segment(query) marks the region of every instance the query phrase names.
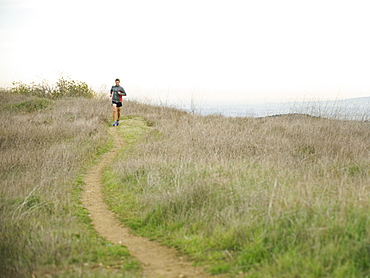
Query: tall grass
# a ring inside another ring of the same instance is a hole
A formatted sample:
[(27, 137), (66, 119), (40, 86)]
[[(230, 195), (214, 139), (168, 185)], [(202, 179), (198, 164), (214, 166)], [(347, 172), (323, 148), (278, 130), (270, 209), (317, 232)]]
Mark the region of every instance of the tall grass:
[(173, 109), (168, 109), (129, 102), (124, 109), (128, 120), (139, 114), (150, 124), (151, 129), (144, 138), (129, 147), (106, 176), (106, 195), (113, 209), (120, 214), (123, 220), (138, 232), (174, 246), (190, 254), (194, 259), (210, 265), (208, 270), (213, 273), (245, 274), (251, 277), (370, 277), (370, 176), (370, 123), (319, 118), (302, 115), (290, 115), (262, 118), (227, 118), (220, 116), (202, 116), (192, 115)]
[(0, 92), (0, 248), (0, 277), (122, 277), (125, 272), (127, 276), (138, 271), (137, 263), (129, 258), (127, 249), (121, 246), (114, 246), (97, 235), (91, 226), (86, 212), (79, 204), (79, 192), (83, 186), (80, 176), (97, 155), (105, 150), (109, 143), (107, 128), (109, 113), (109, 102), (100, 100), (81, 98), (62, 99), (55, 101), (24, 95)]

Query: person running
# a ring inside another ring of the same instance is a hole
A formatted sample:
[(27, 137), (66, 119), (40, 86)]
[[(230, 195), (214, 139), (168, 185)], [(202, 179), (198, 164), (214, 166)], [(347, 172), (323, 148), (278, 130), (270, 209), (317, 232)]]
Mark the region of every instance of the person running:
[(122, 105), (122, 96), (126, 96), (126, 93), (124, 89), (120, 85), (120, 79), (116, 78), (115, 83), (117, 85), (112, 86), (112, 87), (110, 91), (110, 97), (112, 98), (113, 118), (113, 126), (119, 126), (120, 112)]

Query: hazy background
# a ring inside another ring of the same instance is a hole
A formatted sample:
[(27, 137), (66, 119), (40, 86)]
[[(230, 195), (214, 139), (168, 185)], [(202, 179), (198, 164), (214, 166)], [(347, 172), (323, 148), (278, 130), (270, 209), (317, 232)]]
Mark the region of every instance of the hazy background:
[(93, 1), (75, 0), (0, 0), (0, 87), (7, 87), (14, 81), (31, 82), (45, 79), (54, 81), (62, 74), (67, 74), (73, 79), (85, 81), (98, 91), (108, 91), (115, 78), (119, 77), (130, 98), (154, 99), (162, 101), (188, 102), (192, 100), (201, 103), (217, 100), (223, 102), (231, 100), (245, 103), (310, 99), (334, 99), (370, 96), (370, 41), (368, 31), (370, 24), (368, 1), (290, 0), (272, 1), (224, 0), (188, 0), (184, 1), (168, 0)]

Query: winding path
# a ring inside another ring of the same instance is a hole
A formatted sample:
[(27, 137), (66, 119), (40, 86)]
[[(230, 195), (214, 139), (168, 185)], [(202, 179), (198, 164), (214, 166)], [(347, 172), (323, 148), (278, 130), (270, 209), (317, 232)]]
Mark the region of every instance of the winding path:
[(85, 184), (85, 188), (82, 195), (82, 201), (83, 205), (88, 211), (93, 224), (98, 233), (114, 244), (119, 244), (127, 246), (131, 255), (141, 262), (143, 270), (143, 277), (151, 277), (156, 278), (163, 277), (211, 277), (204, 273), (202, 269), (193, 267), (190, 261), (183, 257), (180, 257), (175, 250), (158, 244), (145, 238), (135, 236), (129, 233), (128, 228), (123, 227), (116, 217), (114, 213), (109, 210), (107, 204), (103, 201), (102, 187), (103, 169), (114, 161), (118, 151), (123, 147), (124, 143), (123, 137), (119, 135), (118, 130), (119, 127), (109, 129), (110, 134), (114, 139), (114, 147), (108, 152), (103, 155), (100, 161), (89, 170), (84, 179)]

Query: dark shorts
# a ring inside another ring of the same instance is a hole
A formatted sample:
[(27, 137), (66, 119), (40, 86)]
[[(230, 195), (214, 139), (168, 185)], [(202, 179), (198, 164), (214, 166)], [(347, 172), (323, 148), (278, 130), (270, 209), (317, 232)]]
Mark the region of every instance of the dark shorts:
[(122, 102), (112, 101), (112, 105), (115, 104), (116, 104), (116, 107), (122, 107)]

